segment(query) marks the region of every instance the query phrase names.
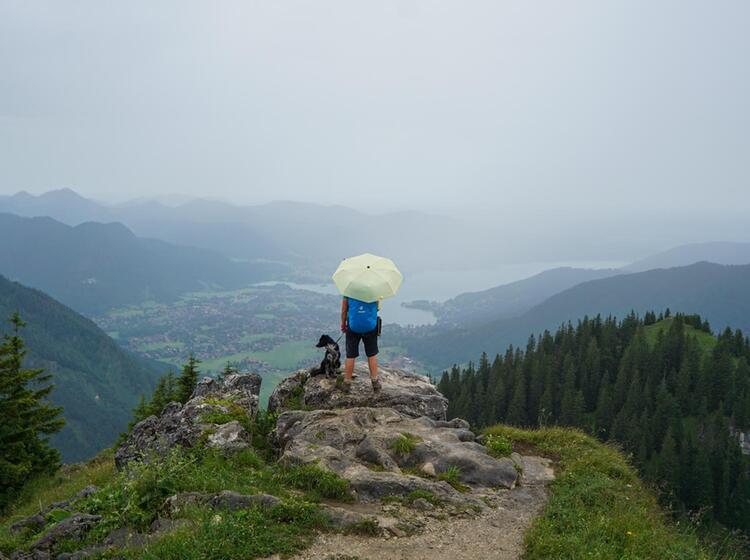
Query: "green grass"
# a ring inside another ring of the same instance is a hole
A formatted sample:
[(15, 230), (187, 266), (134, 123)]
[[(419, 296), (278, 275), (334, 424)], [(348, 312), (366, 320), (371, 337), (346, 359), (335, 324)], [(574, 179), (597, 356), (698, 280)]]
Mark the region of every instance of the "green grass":
[(450, 466), (447, 470), (443, 472), (438, 474), (438, 479), (446, 482), (452, 486), (452, 487), (460, 492), (468, 492), (469, 488), (461, 483), (461, 469), (456, 466)]
[(131, 551), (126, 555), (128, 559), (161, 560), (241, 560), (268, 556), (274, 554), (290, 555), (303, 549), (308, 545), (317, 530), (325, 527), (325, 520), (312, 504), (296, 501), (292, 501), (266, 510), (257, 508), (235, 512), (216, 513), (203, 510), (194, 511), (189, 517), (193, 525), (172, 533), (141, 550)]
[(557, 458), (556, 479), (551, 486), (551, 495), (543, 515), (537, 518), (526, 536), (526, 560), (555, 559), (559, 560), (600, 559), (625, 560), (710, 559), (719, 558), (701, 545), (697, 536), (688, 529), (673, 524), (661, 510), (653, 492), (645, 486), (617, 448), (600, 442), (574, 429), (554, 428), (526, 430), (504, 426), (496, 426), (486, 430), (485, 434), (504, 437), (514, 443), (532, 444), (540, 453)]
[(392, 451), (400, 455), (405, 456), (410, 455), (415, 449), (417, 444), (422, 441), (420, 437), (407, 432), (403, 432), (393, 439), (392, 439), (389, 445)]
[(509, 439), (501, 435), (488, 435), (485, 444), (489, 454), (496, 458), (508, 457), (512, 452), (512, 445)]
[[(716, 337), (709, 333), (697, 329), (689, 325), (684, 325), (684, 331), (687, 336), (693, 336), (697, 339), (699, 346), (703, 352), (709, 352), (713, 350), (716, 345), (717, 341)], [(645, 334), (648, 344), (652, 347), (656, 344), (658, 333), (663, 331), (665, 335), (674, 321), (674, 317), (671, 317), (645, 327)]]
[[(279, 497), (283, 503), (271, 509), (254, 509), (233, 513), (198, 508), (178, 515), (185, 516), (194, 524), (189, 530), (181, 530), (152, 543), (145, 551), (125, 551), (126, 558), (253, 558), (277, 553), (290, 554), (304, 547), (316, 529), (324, 528), (325, 522), (316, 503), (322, 500), (349, 501), (353, 499), (348, 481), (313, 464), (287, 466), (266, 462), (261, 455), (263, 450), (247, 449), (228, 455), (216, 450), (201, 448), (186, 450), (175, 448), (163, 460), (131, 465), (128, 472), (115, 473), (110, 452), (46, 481), (32, 482), (17, 502), (13, 515), (5, 517), (0, 524), (0, 552), (8, 554), (17, 549), (23, 549), (68, 515), (64, 510), (54, 510), (47, 515), (47, 526), (38, 534), (11, 534), (9, 528), (14, 521), (34, 513), (52, 502), (68, 498), (87, 485), (96, 484), (101, 490), (76, 504), (77, 511), (101, 515), (103, 519), (81, 542), (66, 542), (55, 553), (75, 550), (100, 542), (115, 528), (126, 527), (145, 533), (153, 521), (160, 515), (166, 498), (184, 492), (214, 493), (227, 489), (245, 494), (265, 493)], [(251, 428), (255, 441), (264, 439), (274, 422), (274, 416), (261, 413)], [(234, 419), (230, 405), (230, 413), (212, 413), (217, 421)]]
[(161, 350), (169, 348), (176, 348), (180, 350), (184, 350), (186, 346), (183, 342), (177, 341), (171, 341), (167, 342), (159, 342), (149, 343), (143, 344), (138, 347), (138, 351), (142, 352), (155, 351)]

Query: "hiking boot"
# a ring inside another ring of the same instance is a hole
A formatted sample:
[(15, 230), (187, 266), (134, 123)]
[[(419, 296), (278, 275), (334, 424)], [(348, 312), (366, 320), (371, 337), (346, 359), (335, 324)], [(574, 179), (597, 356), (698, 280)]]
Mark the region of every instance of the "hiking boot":
[(342, 381), (339, 388), (340, 388), (341, 392), (345, 393), (347, 394), (351, 392), (351, 387), (352, 383), (353, 382), (344, 380), (345, 381)]
[(377, 378), (373, 379), (371, 379), (372, 387), (374, 393), (380, 393), (382, 386), (380, 380)]

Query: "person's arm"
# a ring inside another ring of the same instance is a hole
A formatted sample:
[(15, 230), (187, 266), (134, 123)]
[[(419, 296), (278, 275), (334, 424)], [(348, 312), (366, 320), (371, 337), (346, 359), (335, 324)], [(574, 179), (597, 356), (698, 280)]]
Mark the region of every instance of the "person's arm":
[(341, 315), (341, 331), (346, 333), (347, 327), (348, 302), (347, 297), (342, 298)]

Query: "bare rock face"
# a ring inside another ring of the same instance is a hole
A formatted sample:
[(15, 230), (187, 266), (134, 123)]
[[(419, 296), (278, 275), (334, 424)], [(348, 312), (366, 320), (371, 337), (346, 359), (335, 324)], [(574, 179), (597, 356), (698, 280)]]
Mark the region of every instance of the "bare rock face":
[(213, 423), (213, 419), (246, 415), (251, 420), (257, 414), (261, 377), (256, 374), (236, 374), (228, 376), (223, 383), (208, 377), (199, 382), (191, 398), (183, 405), (176, 402), (169, 403), (159, 416), (151, 416), (138, 423), (121, 446), (115, 451), (115, 463), (118, 469), (122, 469), (132, 461), (142, 461), (151, 456), (162, 457), (175, 446), (191, 448), (204, 438), (209, 446), (226, 451), (232, 451), (249, 446), (250, 436), (237, 420), (219, 424)]
[(366, 364), (358, 363), (355, 368), (355, 374), (350, 391), (346, 393), (340, 390), (340, 381), (323, 375), (310, 377), (308, 370), (300, 370), (283, 380), (275, 389), (269, 399), (268, 407), (270, 412), (281, 412), (295, 408), (314, 409), (329, 409), (363, 407), (382, 408), (390, 408), (410, 417), (419, 417), (423, 416), (436, 420), (445, 420), (448, 401), (435, 387), (426, 376), (417, 375), (393, 368), (379, 368), (379, 378), (382, 384), (382, 390), (378, 393), (374, 393)]
[(273, 437), (279, 448), (282, 462), (294, 464), (316, 463), (347, 479), (361, 500), (374, 500), (389, 495), (407, 495), (415, 490), (427, 490), (438, 498), (455, 503), (473, 502), (472, 498), (459, 492), (440, 478), (450, 474), (463, 484), (479, 487), (514, 488), (518, 478), (518, 472), (512, 460), (492, 458), (483, 446), (474, 441), (474, 435), (463, 420), (448, 422), (435, 420), (426, 416), (414, 417), (392, 408), (357, 407), (332, 410), (288, 411), (279, 416)]

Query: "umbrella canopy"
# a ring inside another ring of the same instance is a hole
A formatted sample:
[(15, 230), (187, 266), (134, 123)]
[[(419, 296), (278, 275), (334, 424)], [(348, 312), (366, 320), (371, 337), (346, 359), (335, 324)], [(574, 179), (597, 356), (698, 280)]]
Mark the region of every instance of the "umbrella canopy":
[(354, 257), (350, 257), (343, 260), (332, 277), (334, 282), (342, 295), (366, 302), (374, 302), (395, 295), (403, 281), (403, 277), (393, 261), (387, 258), (366, 253)]

